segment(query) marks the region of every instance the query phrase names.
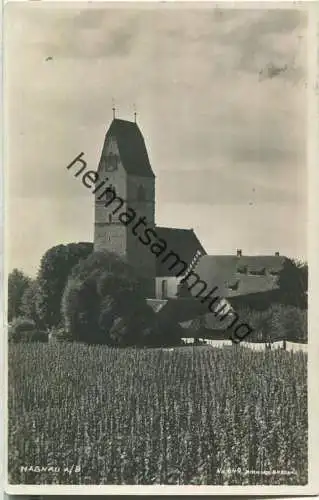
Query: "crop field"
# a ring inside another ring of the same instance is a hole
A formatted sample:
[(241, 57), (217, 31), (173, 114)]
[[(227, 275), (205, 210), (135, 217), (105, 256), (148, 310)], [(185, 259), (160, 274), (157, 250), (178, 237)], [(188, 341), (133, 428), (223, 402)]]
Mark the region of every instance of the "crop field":
[(210, 347), (187, 347), (170, 350), (109, 349), (105, 347), (58, 343), (54, 344), (13, 344), (9, 346), (9, 418), (8, 431), (9, 461), (9, 483), (14, 484), (80, 484), (84, 485), (128, 484), (267, 485), (307, 485), (307, 354), (303, 352), (270, 351), (258, 352), (239, 346), (218, 348)]

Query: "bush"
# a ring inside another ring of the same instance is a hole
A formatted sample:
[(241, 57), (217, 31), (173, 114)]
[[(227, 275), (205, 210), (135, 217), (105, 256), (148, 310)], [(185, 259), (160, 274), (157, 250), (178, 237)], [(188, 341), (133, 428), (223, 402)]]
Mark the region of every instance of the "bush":
[(65, 289), (62, 301), (62, 312), (65, 330), (69, 333), (72, 339), (77, 341), (95, 344), (103, 344), (121, 347), (127, 346), (148, 347), (179, 345), (181, 341), (182, 328), (175, 323), (156, 315), (152, 308), (146, 302), (143, 284), (130, 266), (116, 255), (108, 252), (96, 252), (74, 267)]
[(257, 342), (266, 342), (278, 340), (283, 340), (299, 342), (307, 342), (307, 311), (297, 307), (285, 305), (275, 304), (266, 310), (262, 311), (258, 311), (246, 309), (238, 312), (241, 321), (246, 323), (254, 329), (253, 333), (247, 337), (246, 341)]
[[(273, 308), (269, 308), (261, 311), (252, 310), (248, 309), (240, 312), (239, 316), (241, 321), (246, 323), (254, 330), (245, 340), (253, 342), (269, 342), (273, 335), (274, 331), (272, 323), (273, 314), (274, 314)], [(274, 334), (278, 335), (278, 330)]]
[(152, 332), (155, 342), (157, 346), (168, 347), (172, 347), (182, 345), (182, 338), (185, 332), (181, 325), (174, 320), (170, 320), (170, 318), (166, 318), (166, 316), (164, 320), (161, 316), (155, 316), (155, 324)]
[(292, 306), (287, 306), (282, 308), (283, 312), (281, 321), (283, 325), (284, 339), (297, 342), (307, 342), (308, 335), (307, 332), (307, 310)]
[(49, 331), (48, 336), (48, 340), (51, 342), (68, 342), (72, 341), (71, 335), (67, 333), (64, 328), (61, 328), (57, 327), (55, 328), (51, 328)]
[(42, 331), (35, 330), (33, 331), (27, 332), (26, 331), (24, 335), (22, 335), (20, 342), (48, 342), (48, 334)]
[(146, 303), (142, 284), (131, 267), (117, 256), (108, 252), (96, 252), (78, 264), (73, 270), (66, 286), (62, 301), (62, 308), (65, 330), (70, 333), (73, 340), (95, 344), (105, 344), (113, 346), (141, 346), (149, 342), (156, 324), (154, 310)]
[(8, 333), (9, 342), (48, 342), (48, 335), (44, 332), (38, 330), (34, 321), (28, 318), (19, 317), (12, 320)]

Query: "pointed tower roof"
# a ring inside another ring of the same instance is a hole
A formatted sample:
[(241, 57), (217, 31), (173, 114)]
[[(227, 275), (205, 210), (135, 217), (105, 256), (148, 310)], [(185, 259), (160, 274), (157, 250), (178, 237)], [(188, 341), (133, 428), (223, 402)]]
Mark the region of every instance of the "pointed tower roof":
[(120, 157), (125, 170), (129, 174), (144, 177), (155, 177), (150, 164), (143, 136), (137, 124), (136, 123), (120, 119), (114, 118), (106, 134), (105, 143), (110, 137), (114, 137), (116, 139), (119, 150)]

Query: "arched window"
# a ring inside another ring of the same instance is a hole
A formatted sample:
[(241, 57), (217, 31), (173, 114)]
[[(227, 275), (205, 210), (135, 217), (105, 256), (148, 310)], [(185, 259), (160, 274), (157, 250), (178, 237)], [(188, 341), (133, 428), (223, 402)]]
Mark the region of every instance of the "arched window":
[(109, 223), (112, 223), (112, 214), (109, 214), (108, 219), (109, 219)]
[(143, 187), (144, 186), (139, 186), (138, 189), (137, 193), (137, 197), (138, 201), (145, 201), (146, 197), (145, 190)]
[(162, 280), (161, 285), (162, 289), (161, 292), (162, 298), (167, 298), (168, 295), (167, 280)]

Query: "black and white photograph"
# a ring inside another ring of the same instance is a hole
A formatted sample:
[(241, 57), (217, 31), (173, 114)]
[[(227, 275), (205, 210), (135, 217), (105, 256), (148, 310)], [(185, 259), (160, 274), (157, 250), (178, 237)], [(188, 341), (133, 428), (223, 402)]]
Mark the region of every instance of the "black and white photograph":
[(267, 3), (47, 2), (9, 2), (4, 8), (5, 179), (7, 370), (7, 468), (6, 491), (12, 494), (34, 494), (82, 492), (125, 493), (179, 491), (197, 493), (297, 493), (310, 487), (308, 359), (311, 331), (308, 327), (309, 183), (308, 152), (309, 122), (309, 3)]

